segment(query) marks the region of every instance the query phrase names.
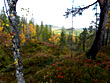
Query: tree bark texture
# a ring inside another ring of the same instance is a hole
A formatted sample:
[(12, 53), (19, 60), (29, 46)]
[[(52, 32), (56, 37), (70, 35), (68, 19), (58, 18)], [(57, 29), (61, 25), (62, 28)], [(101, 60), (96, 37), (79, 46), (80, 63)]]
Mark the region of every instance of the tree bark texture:
[(106, 45), (105, 44), (105, 30), (104, 33), (102, 40), (102, 46)]
[(103, 37), (105, 28), (106, 26), (108, 16), (108, 12), (110, 5), (110, 0), (98, 0), (98, 4), (99, 2), (101, 12), (100, 13), (100, 21), (97, 33), (96, 32), (96, 37), (92, 46), (86, 55), (88, 59), (89, 58), (92, 57), (90, 58), (95, 59), (96, 55), (97, 55), (98, 51), (100, 48)]
[(110, 46), (110, 31), (109, 29), (108, 38), (108, 46)]
[(23, 69), (22, 60), (20, 54), (20, 39), (17, 26), (17, 19), (16, 8), (16, 4), (18, 0), (7, 0), (7, 1), (9, 8), (9, 16), (8, 16), (10, 23), (11, 36), (12, 36), (13, 50), (14, 60), (16, 64), (15, 65), (16, 71), (16, 75), (17, 83), (25, 83), (25, 81), (23, 75)]

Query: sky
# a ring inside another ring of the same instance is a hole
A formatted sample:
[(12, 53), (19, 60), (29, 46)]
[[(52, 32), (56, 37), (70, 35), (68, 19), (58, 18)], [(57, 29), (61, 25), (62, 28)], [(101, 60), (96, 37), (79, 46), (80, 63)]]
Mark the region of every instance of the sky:
[[(17, 13), (19, 16), (23, 16), (24, 15), (27, 19), (28, 20), (29, 20), (33, 17), (35, 22), (35, 24), (36, 24), (40, 25), (42, 20), (45, 26), (45, 24), (52, 25), (60, 27), (71, 28), (72, 26), (72, 18), (71, 14), (68, 18), (66, 18), (63, 16), (64, 15), (66, 10), (68, 9), (66, 8), (71, 8), (73, 4), (73, 7), (77, 7), (79, 6), (83, 7), (88, 5), (91, 4), (97, 0), (74, 0), (74, 4), (73, 2), (72, 4), (72, 0), (18, 0), (17, 5)], [(76, 17), (73, 17), (73, 27), (76, 28), (82, 28), (89, 27), (92, 20), (95, 20), (95, 15), (94, 17), (95, 11), (92, 11), (92, 8), (95, 6), (93, 6), (91, 7), (90, 8), (83, 11), (82, 16), (76, 15)], [(26, 9), (29, 8), (29, 13), (27, 17), (26, 17), (26, 13), (28, 12), (24, 11), (21, 11), (21, 7), (22, 8)], [(0, 0), (0, 8), (1, 10), (4, 4), (4, 0)], [(98, 12), (100, 12), (99, 6), (98, 8)], [(82, 6), (83, 5), (85, 6)], [(32, 15), (33, 13), (33, 16)]]

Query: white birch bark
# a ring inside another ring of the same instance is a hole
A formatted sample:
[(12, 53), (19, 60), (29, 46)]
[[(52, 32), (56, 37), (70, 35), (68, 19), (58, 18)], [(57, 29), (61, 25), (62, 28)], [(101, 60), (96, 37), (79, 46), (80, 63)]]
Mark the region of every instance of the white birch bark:
[(14, 60), (16, 64), (15, 65), (16, 71), (16, 75), (17, 83), (25, 83), (25, 81), (23, 75), (23, 69), (22, 60), (20, 54), (20, 39), (18, 31), (17, 23), (17, 19), (15, 18), (17, 18), (16, 9), (16, 4), (18, 0), (7, 0), (7, 1), (9, 8), (9, 16), (8, 16), (10, 23), (11, 36), (12, 36), (13, 50)]

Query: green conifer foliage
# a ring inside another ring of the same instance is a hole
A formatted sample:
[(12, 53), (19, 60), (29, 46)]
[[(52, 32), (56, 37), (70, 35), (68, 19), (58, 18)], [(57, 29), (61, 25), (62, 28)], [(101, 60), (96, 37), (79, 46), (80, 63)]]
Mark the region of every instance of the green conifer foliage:
[(65, 28), (63, 26), (62, 28), (60, 40), (60, 46), (62, 52), (62, 48), (66, 45), (66, 35)]
[(80, 41), (83, 45), (83, 51), (85, 51), (86, 46), (86, 42), (88, 34), (87, 29), (85, 28), (83, 28), (83, 32), (81, 33), (79, 37)]
[(39, 25), (36, 25), (36, 34), (38, 42), (39, 40), (39, 34), (40, 36), (39, 31)]

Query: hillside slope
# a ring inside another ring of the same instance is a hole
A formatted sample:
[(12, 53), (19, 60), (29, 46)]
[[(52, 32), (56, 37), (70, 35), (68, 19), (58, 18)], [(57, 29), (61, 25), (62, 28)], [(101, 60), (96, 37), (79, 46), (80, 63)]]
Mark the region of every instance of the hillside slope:
[[(26, 83), (62, 83), (60, 82), (69, 83), (108, 83), (110, 82), (109, 77), (110, 79), (110, 73), (109, 69), (110, 65), (110, 47), (108, 46), (102, 47), (99, 52), (95, 60), (94, 61), (86, 58), (84, 53), (81, 54), (72, 58), (70, 58), (70, 51), (66, 49), (63, 49), (62, 53), (60, 52), (60, 48), (57, 46), (50, 44), (46, 42), (41, 43), (37, 42), (32, 42), (34, 41), (29, 40), (26, 44), (22, 49), (21, 54), (21, 56), (23, 60), (23, 64), (24, 68), (23, 73), (24, 71), (24, 77), (26, 81)], [(14, 66), (13, 64), (10, 68), (0, 74), (0, 81), (2, 81), (4, 83), (16, 83), (15, 72)], [(1, 68), (6, 68), (6, 66), (13, 63), (13, 58), (12, 54), (11, 50), (5, 50), (4, 56), (1, 53), (0, 60), (3, 63), (0, 65), (1, 70), (3, 69)], [(7, 58), (9, 55), (9, 57), (11, 56), (12, 58)]]

